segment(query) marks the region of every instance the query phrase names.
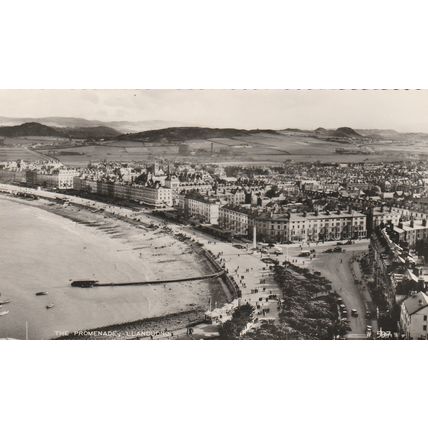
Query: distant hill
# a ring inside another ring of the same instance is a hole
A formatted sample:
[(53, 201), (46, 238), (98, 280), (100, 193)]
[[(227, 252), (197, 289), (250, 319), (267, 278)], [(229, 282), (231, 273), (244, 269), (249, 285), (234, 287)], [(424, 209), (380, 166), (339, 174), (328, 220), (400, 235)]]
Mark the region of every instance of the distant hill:
[(57, 128), (34, 122), (29, 122), (14, 126), (6, 126), (0, 127), (0, 135), (7, 137), (60, 137), (86, 139), (90, 138), (99, 139), (113, 138), (119, 135), (120, 133), (114, 129), (105, 126), (89, 127), (63, 128)]
[(307, 132), (307, 131), (299, 129), (300, 128), (284, 128), (286, 129), (282, 129), (281, 131), (286, 132)]
[(7, 137), (19, 137), (38, 136), (59, 137), (63, 135), (60, 132), (53, 128), (39, 123), (33, 122), (29, 122), (20, 125), (0, 127), (0, 135)]
[(327, 129), (320, 127), (313, 131), (313, 135), (317, 138), (332, 141), (340, 141), (344, 142), (356, 139), (363, 139), (366, 138), (353, 129), (349, 127), (340, 127), (334, 130)]
[(119, 139), (146, 142), (173, 142), (197, 139), (227, 138), (231, 138), (255, 135), (260, 133), (279, 134), (277, 131), (271, 130), (246, 130), (231, 128), (216, 128), (194, 127), (172, 127), (162, 129), (145, 131), (136, 133), (124, 134), (118, 137)]
[(329, 136), (330, 135), (332, 131), (330, 131), (324, 128), (320, 127), (316, 129), (315, 128), (314, 133), (317, 135)]
[(362, 137), (362, 135), (361, 135), (351, 128), (347, 127), (340, 127), (333, 131), (333, 136), (338, 137)]
[(96, 126), (92, 127), (87, 127), (65, 128), (54, 128), (64, 134), (73, 138), (91, 138), (98, 139), (102, 138), (105, 139), (109, 139), (114, 138), (120, 135), (121, 133), (115, 129), (105, 126)]
[(51, 116), (47, 117), (27, 117), (15, 118), (0, 116), (0, 126), (14, 126), (30, 122), (35, 122), (55, 128), (57, 127), (64, 128), (84, 128), (104, 126), (118, 130), (121, 134), (135, 132), (140, 132), (148, 130), (166, 128), (170, 127), (189, 126), (189, 124), (175, 121), (155, 120), (127, 121), (107, 121), (83, 119), (84, 118)]

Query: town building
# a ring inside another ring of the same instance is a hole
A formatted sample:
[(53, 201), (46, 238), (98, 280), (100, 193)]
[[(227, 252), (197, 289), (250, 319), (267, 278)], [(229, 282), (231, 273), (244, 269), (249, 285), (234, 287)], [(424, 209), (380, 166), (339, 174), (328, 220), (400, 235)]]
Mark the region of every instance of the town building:
[(73, 169), (62, 168), (58, 170), (51, 173), (43, 171), (33, 170), (28, 169), (24, 171), (25, 175), (25, 181), (28, 186), (31, 187), (39, 186), (52, 189), (60, 189), (62, 190), (73, 189), (74, 178), (79, 176), (79, 171)]
[(346, 211), (303, 213), (291, 213), (289, 221), (289, 239), (292, 241), (306, 241), (311, 242), (350, 239), (362, 239), (367, 236), (366, 221), (366, 215), (360, 212), (350, 210)]
[(5, 183), (13, 183), (18, 184), (25, 183), (26, 181), (26, 171), (22, 171), (10, 170), (0, 168), (0, 182)]
[(254, 218), (254, 224), (256, 228), (256, 232), (259, 239), (269, 242), (296, 242), (300, 241), (309, 242), (350, 239), (362, 239), (367, 236), (366, 223), (366, 218), (365, 214), (355, 211), (333, 212), (318, 212), (308, 213), (304, 212), (294, 213), (265, 213)]
[(170, 188), (163, 187), (157, 184), (151, 186), (135, 185), (130, 185), (118, 183), (88, 180), (77, 177), (73, 181), (74, 190), (108, 196), (114, 198), (122, 199), (136, 202), (148, 205), (155, 208), (172, 207), (172, 192)]
[(205, 196), (195, 192), (191, 193), (181, 193), (179, 199), (179, 211), (186, 217), (208, 224), (218, 224), (219, 220), (220, 201), (216, 198)]
[(80, 172), (75, 169), (74, 169), (63, 168), (58, 170), (57, 177), (57, 188), (60, 189), (73, 189), (73, 183), (74, 177), (75, 177), (79, 176)]
[(400, 316), (400, 328), (406, 339), (421, 339), (428, 340), (428, 335), (427, 327), (428, 323), (428, 297), (423, 291), (413, 294), (402, 302)]
[(423, 212), (419, 212), (414, 210), (394, 206), (383, 206), (371, 208), (368, 210), (367, 217), (367, 225), (369, 234), (371, 234), (376, 228), (382, 224), (393, 223), (391, 224), (397, 225), (402, 222), (409, 221), (412, 219), (416, 220), (420, 220), (427, 219), (428, 215)]
[(249, 229), (250, 219), (252, 212), (247, 206), (238, 205), (234, 205), (229, 205), (221, 206), (219, 210), (219, 226), (224, 230), (232, 232), (233, 235), (236, 236), (248, 237), (249, 233)]
[(276, 213), (270, 212), (268, 213), (264, 213), (250, 220), (249, 225), (249, 236), (253, 238), (253, 230), (255, 229), (258, 240), (268, 242), (284, 243), (289, 242), (289, 213)]
[(392, 229), (391, 234), (395, 234), (395, 242), (407, 242), (411, 248), (416, 246), (417, 241), (422, 240), (426, 240), (428, 237), (428, 228), (426, 218), (420, 221), (416, 221), (412, 219), (412, 220), (405, 222), (406, 223), (401, 222), (396, 226), (392, 225)]
[(245, 203), (246, 197), (246, 193), (243, 189), (239, 188), (235, 188), (228, 191), (225, 190), (216, 192), (212, 195), (218, 197), (220, 201), (224, 204), (228, 204), (237, 205)]
[(385, 229), (378, 228), (371, 236), (369, 248), (369, 258), (371, 265), (373, 276), (374, 286), (379, 297), (385, 302), (387, 306), (391, 308), (395, 302), (396, 290), (398, 283), (393, 275), (395, 273), (402, 273), (405, 268), (405, 261), (402, 257), (403, 250), (391, 240)]
[[(169, 207), (173, 205), (172, 192), (173, 191), (169, 188), (157, 185), (153, 186), (142, 186), (138, 188), (134, 186), (131, 189), (131, 198), (140, 201), (145, 204), (156, 208)], [(137, 197), (133, 197), (134, 193), (138, 195)]]
[(178, 192), (179, 194), (183, 193), (194, 192), (204, 193), (208, 192), (212, 190), (212, 184), (210, 183), (194, 181), (195, 182), (191, 181), (192, 182), (180, 182), (178, 186)]

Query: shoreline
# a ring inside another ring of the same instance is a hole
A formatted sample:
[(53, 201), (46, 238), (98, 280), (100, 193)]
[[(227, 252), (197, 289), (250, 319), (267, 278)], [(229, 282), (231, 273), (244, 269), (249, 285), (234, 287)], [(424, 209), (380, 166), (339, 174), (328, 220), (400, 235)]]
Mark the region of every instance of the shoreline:
[(159, 337), (174, 339), (174, 332), (184, 329), (191, 325), (202, 323), (204, 320), (204, 312), (197, 309), (168, 314), (163, 316), (148, 318), (122, 323), (108, 325), (92, 329), (73, 331), (59, 332), (58, 337), (52, 338), (52, 340), (138, 340)]
[[(135, 256), (139, 253), (140, 257), (150, 266), (148, 275), (154, 274), (155, 279), (159, 279), (179, 277), (181, 272), (197, 272), (191, 276), (213, 274), (213, 268), (200, 248), (192, 242), (179, 242), (172, 231), (160, 225), (152, 226), (157, 221), (149, 219), (143, 213), (141, 222), (129, 217), (125, 220), (110, 212), (99, 212), (95, 208), (87, 205), (94, 205), (94, 201), (86, 200), (85, 206), (72, 202), (67, 206), (42, 197), (36, 200), (29, 200), (9, 195), (3, 191), (0, 195), (1, 198), (26, 206), (34, 207), (69, 220), (72, 228), (78, 225), (110, 239), (114, 247), (118, 241), (124, 241), (127, 248), (123, 248), (123, 243), (118, 244), (117, 254)], [(103, 323), (103, 325), (116, 325), (126, 323), (139, 322), (155, 318), (164, 325), (162, 318), (169, 319), (170, 315), (186, 311), (190, 304), (193, 306), (192, 311), (198, 310), (205, 312), (209, 307), (210, 300), (220, 306), (227, 302), (229, 298), (226, 294), (220, 279), (214, 279), (204, 280), (194, 286), (186, 286), (188, 297), (184, 296), (182, 304), (177, 303), (177, 297), (172, 301), (173, 305), (169, 308), (170, 302), (163, 302), (161, 295), (154, 306), (159, 306), (158, 310), (152, 306), (144, 318), (139, 317), (125, 318), (119, 323), (115, 318), (112, 323)], [(176, 291), (183, 285), (175, 285), (171, 288), (157, 289), (167, 293)], [(108, 207), (123, 212), (122, 208), (96, 202), (96, 206)], [(89, 325), (81, 330), (104, 328), (97, 325)], [(135, 234), (141, 240), (144, 245), (135, 245)], [(136, 213), (126, 208), (124, 213), (128, 216)], [(26, 192), (25, 188), (16, 188), (15, 191)], [(189, 304), (186, 298), (194, 301)], [(105, 303), (100, 299), (99, 304)], [(193, 287), (195, 293), (190, 292)], [(153, 254), (153, 250), (159, 252)], [(61, 196), (68, 199), (66, 195)]]

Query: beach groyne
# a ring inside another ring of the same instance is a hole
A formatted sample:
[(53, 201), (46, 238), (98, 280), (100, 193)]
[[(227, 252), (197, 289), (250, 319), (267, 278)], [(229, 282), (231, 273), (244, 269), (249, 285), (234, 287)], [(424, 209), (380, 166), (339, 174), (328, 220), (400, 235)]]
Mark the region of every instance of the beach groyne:
[(73, 281), (71, 284), (72, 287), (87, 288), (97, 287), (101, 287), (140, 286), (160, 285), (161, 284), (186, 282), (217, 278), (222, 276), (226, 272), (223, 270), (211, 274), (194, 277), (179, 278), (171, 279), (152, 280), (146, 281), (124, 282), (108, 283), (101, 283), (90, 281), (90, 283), (83, 281)]

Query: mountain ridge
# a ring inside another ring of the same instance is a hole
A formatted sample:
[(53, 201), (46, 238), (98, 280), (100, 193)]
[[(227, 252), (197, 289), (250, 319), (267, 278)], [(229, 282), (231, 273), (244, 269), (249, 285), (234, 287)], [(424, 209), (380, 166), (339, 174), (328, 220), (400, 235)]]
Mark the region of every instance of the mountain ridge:
[(13, 126), (0, 126), (0, 135), (4, 137), (39, 137), (58, 137), (71, 138), (88, 139), (93, 138), (97, 139), (108, 138), (114, 138), (121, 134), (117, 130), (104, 126), (65, 128), (60, 128), (52, 127), (36, 122), (27, 122), (22, 124)]
[(158, 129), (176, 126), (191, 126), (188, 124), (176, 121), (158, 120), (122, 121), (118, 120), (110, 121), (94, 120), (75, 117), (50, 116), (44, 117), (12, 117), (0, 116), (0, 126), (16, 126), (24, 123), (33, 122), (56, 128), (68, 128), (106, 126), (117, 130), (121, 133), (141, 132), (147, 130)]
[(274, 130), (263, 130), (257, 129), (251, 130), (247, 130), (232, 128), (220, 128), (198, 127), (170, 127), (157, 130), (150, 130), (141, 132), (124, 134), (119, 136), (118, 139), (122, 140), (126, 140), (146, 142), (175, 142), (196, 139), (226, 138), (230, 138), (248, 136), (260, 133), (279, 134), (279, 132)]

